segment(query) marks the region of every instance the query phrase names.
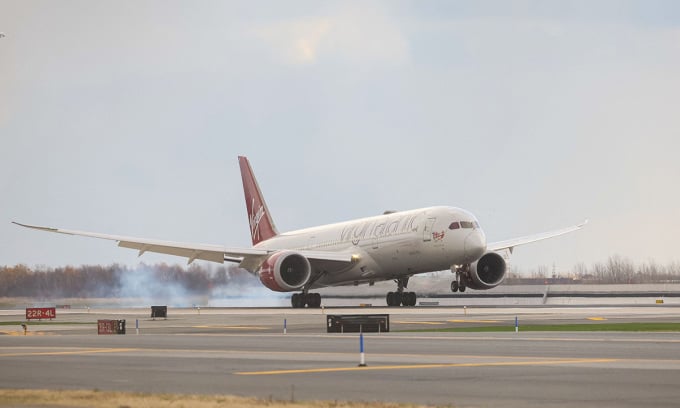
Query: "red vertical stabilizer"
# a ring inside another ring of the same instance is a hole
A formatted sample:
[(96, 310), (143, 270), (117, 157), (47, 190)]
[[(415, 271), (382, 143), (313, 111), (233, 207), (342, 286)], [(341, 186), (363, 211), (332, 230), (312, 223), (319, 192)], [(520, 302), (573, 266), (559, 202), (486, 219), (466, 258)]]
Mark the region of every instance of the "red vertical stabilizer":
[(246, 205), (249, 221), (252, 243), (254, 245), (273, 237), (278, 234), (275, 226), (263, 197), (260, 189), (249, 162), (247, 158), (243, 156), (238, 156), (242, 179)]

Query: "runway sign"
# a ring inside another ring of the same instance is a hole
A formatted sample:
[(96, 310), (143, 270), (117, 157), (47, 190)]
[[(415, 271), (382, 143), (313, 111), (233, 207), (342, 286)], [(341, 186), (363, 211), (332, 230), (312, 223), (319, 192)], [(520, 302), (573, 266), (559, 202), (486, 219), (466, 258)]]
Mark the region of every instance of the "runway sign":
[(126, 334), (126, 320), (97, 320), (98, 328), (98, 335)]
[(163, 318), (167, 319), (167, 306), (151, 306), (151, 318)]
[(26, 308), (26, 320), (40, 319), (52, 319), (56, 318), (56, 308), (52, 307), (50, 308)]
[(367, 332), (389, 332), (389, 314), (377, 314), (375, 315), (327, 315), (327, 332), (330, 333)]

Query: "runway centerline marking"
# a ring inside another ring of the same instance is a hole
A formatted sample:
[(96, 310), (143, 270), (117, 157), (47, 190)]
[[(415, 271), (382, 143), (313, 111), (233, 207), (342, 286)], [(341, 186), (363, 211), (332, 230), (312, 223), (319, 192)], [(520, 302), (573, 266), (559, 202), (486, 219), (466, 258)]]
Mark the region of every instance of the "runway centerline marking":
[(110, 353), (129, 352), (133, 351), (137, 351), (140, 349), (132, 348), (108, 348), (104, 349), (86, 349), (67, 351), (56, 351), (34, 352), (3, 353), (0, 353), (0, 357), (36, 356), (63, 355), (85, 355), (89, 354)]
[(413, 369), (452, 368), (453, 367), (489, 367), (512, 366), (534, 366), (591, 363), (609, 363), (619, 361), (616, 359), (568, 359), (566, 360), (528, 361), (500, 362), (472, 363), (425, 364), (378, 366), (354, 367), (338, 367), (288, 370), (259, 371), (247, 372), (235, 372), (234, 375), (246, 375), (250, 376), (263, 375), (304, 374), (309, 373), (343, 372), (356, 371), (396, 370)]

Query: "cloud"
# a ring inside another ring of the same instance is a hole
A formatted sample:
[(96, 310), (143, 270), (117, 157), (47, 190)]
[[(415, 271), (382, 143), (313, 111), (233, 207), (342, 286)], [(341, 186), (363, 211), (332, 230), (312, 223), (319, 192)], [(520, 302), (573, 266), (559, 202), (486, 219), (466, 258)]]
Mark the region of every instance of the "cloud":
[(260, 25), (254, 31), (256, 37), (265, 42), (276, 59), (286, 64), (297, 65), (308, 65), (324, 61), (392, 65), (401, 65), (409, 60), (408, 42), (396, 19), (391, 18), (382, 9), (374, 8), (370, 9), (349, 7), (328, 15), (286, 20)]
[(282, 22), (271, 24), (261, 27), (256, 30), (256, 34), (270, 46), (274, 54), (285, 62), (292, 64), (307, 64), (315, 62), (317, 58), (321, 42), (328, 33), (331, 27), (329, 19), (317, 19), (301, 20)]

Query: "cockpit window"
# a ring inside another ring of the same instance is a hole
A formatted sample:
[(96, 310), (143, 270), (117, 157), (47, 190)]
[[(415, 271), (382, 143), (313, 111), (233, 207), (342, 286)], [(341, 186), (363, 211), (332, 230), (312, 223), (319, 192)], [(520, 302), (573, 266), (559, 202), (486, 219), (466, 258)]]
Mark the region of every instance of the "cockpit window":
[(449, 225), (449, 229), (453, 230), (461, 228), (468, 229), (479, 229), (480, 227), (477, 221), (454, 221)]

